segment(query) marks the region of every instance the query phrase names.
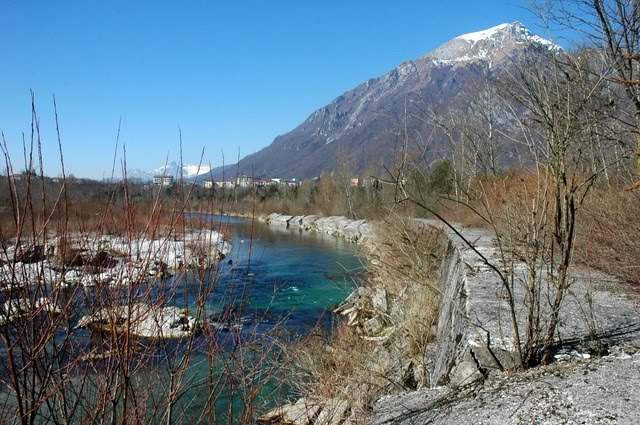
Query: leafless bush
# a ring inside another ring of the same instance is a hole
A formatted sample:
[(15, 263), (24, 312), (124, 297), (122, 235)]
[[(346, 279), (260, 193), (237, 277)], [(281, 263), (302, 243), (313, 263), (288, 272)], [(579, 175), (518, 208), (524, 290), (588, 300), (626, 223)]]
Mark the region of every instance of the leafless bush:
[[(91, 199), (82, 195), (93, 191), (74, 192), (74, 182), (64, 176), (55, 184), (43, 174), (38, 119), (33, 106), (34, 135), (26, 149), (29, 171), (40, 167), (39, 172), (15, 177), (5, 141), (2, 146), (7, 172), (2, 182), (6, 203), (2, 205), (0, 228), (2, 242), (0, 284), (0, 423), (52, 422), (57, 423), (251, 423), (265, 406), (281, 396), (285, 335), (279, 323), (266, 335), (253, 324), (238, 333), (236, 303), (242, 306), (246, 292), (223, 297), (215, 307), (222, 312), (214, 323), (207, 302), (219, 287), (224, 271), (216, 259), (221, 257), (218, 236), (227, 231), (210, 220), (186, 220), (193, 186), (178, 187), (173, 198), (126, 183), (100, 185), (101, 196)], [(246, 276), (237, 278), (239, 287), (251, 285)], [(215, 210), (214, 197), (209, 198), (208, 212)], [(173, 276), (166, 278), (171, 268), (177, 269)], [(173, 258), (176, 264), (166, 265), (167, 258)]]

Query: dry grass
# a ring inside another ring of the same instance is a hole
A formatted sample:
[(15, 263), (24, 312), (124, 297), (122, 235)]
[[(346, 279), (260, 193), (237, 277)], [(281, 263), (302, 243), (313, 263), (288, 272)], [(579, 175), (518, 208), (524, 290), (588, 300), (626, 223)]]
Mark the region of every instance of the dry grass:
[[(387, 282), (386, 286), (395, 286), (395, 297), (401, 297), (403, 291), (408, 291), (404, 305), (397, 318), (397, 323), (404, 332), (407, 343), (407, 356), (424, 370), (424, 355), (428, 345), (435, 338), (434, 330), (437, 323), (441, 300), (441, 292), (440, 265), (446, 248), (442, 232), (430, 226), (419, 230), (408, 230), (403, 224), (391, 230), (391, 234), (387, 236), (387, 240), (393, 241), (389, 246), (388, 258), (382, 271), (381, 282)], [(426, 374), (422, 381), (426, 383)]]
[(640, 265), (637, 261), (640, 257), (640, 221), (637, 216), (640, 209), (640, 193), (636, 191), (630, 192), (604, 187), (597, 187), (588, 199), (579, 216), (577, 245), (576, 243), (575, 257), (578, 262), (617, 276), (636, 285), (640, 284)]
[[(429, 228), (418, 232), (409, 229), (399, 220), (397, 225), (388, 225), (381, 251), (376, 257), (375, 265), (369, 266), (369, 279), (367, 285), (372, 294), (386, 293), (388, 307), (386, 311), (373, 311), (371, 299), (362, 300), (358, 322), (352, 327), (341, 321), (329, 339), (317, 337), (309, 341), (305, 341), (296, 350), (296, 377), (301, 395), (312, 400), (343, 400), (348, 402), (356, 417), (363, 416), (376, 400), (383, 395), (396, 391), (414, 389), (428, 384), (428, 373), (425, 356), (428, 344), (434, 340), (433, 330), (438, 318), (440, 301), (439, 268), (444, 246), (441, 232)], [(381, 333), (384, 337), (370, 338), (363, 329), (363, 323), (375, 316), (382, 318), (388, 328)]]
[(298, 368), (304, 372), (304, 379), (299, 384), (298, 390), (304, 394), (312, 394), (313, 397), (323, 399), (350, 399), (351, 395), (344, 390), (354, 383), (361, 383), (364, 379), (355, 375), (362, 371), (362, 365), (366, 364), (374, 344), (369, 342), (363, 341), (354, 328), (342, 323), (335, 328), (330, 340), (316, 336), (309, 338), (303, 342), (296, 358)]
[[(577, 263), (595, 268), (635, 284), (640, 284), (640, 267), (637, 261), (640, 256), (640, 222), (637, 217), (637, 213), (640, 209), (640, 192), (623, 190), (628, 186), (626, 179), (610, 185), (600, 182), (588, 192), (584, 202), (577, 211), (576, 235), (574, 257)], [(523, 242), (531, 231), (530, 223), (533, 201), (542, 199), (546, 184), (544, 176), (522, 170), (514, 170), (501, 177), (485, 177), (472, 183), (466, 201), (473, 209), (456, 202), (447, 202), (443, 204), (444, 215), (450, 220), (459, 222), (468, 227), (484, 227), (512, 237), (514, 243)], [(547, 210), (548, 215), (553, 211)]]

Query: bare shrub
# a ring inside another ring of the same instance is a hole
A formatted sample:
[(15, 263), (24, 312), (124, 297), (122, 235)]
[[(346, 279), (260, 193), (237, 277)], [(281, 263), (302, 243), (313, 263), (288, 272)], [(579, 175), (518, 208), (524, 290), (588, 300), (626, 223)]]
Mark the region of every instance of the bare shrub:
[[(14, 177), (5, 141), (1, 143), (8, 173), (2, 181), (6, 202), (0, 212), (0, 236), (2, 240), (0, 255), (0, 423), (9, 423), (227, 423), (254, 423), (258, 412), (274, 402), (284, 390), (280, 379), (285, 364), (284, 343), (290, 336), (282, 332), (282, 323), (273, 325), (271, 331), (265, 334), (254, 324), (239, 331), (238, 322), (252, 280), (245, 275), (231, 275), (241, 292), (223, 294), (215, 308), (222, 312), (213, 323), (210, 301), (221, 283), (224, 269), (212, 260), (225, 249), (218, 239), (225, 230), (210, 220), (187, 220), (193, 186), (179, 187), (170, 195), (131, 184), (80, 184), (64, 176), (57, 182), (35, 173)], [(31, 149), (24, 147), (33, 170), (33, 158), (42, 165), (40, 140), (34, 101), (34, 131)], [(168, 257), (191, 267), (167, 266)], [(215, 210), (214, 198), (209, 199), (208, 211)], [(165, 271), (172, 267), (173, 276), (167, 279)]]

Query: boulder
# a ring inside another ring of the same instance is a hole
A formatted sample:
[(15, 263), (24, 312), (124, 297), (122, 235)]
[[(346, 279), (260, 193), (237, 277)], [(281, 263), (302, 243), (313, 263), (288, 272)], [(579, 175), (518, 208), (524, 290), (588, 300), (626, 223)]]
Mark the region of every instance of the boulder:
[(345, 419), (350, 412), (350, 406), (348, 402), (344, 400), (334, 399), (329, 400), (323, 400), (322, 404), (322, 408), (315, 422), (316, 424), (329, 425), (336, 425), (345, 423)]
[(289, 226), (302, 227), (302, 224), (305, 216), (293, 216), (289, 221)]
[(315, 228), (315, 224), (319, 217), (315, 215), (307, 215), (303, 217), (301, 221), (301, 227), (305, 230), (309, 230), (313, 228)]
[(114, 268), (118, 263), (118, 261), (114, 259), (112, 255), (105, 251), (100, 251), (90, 260), (89, 264), (95, 267), (106, 268)]
[(384, 328), (384, 324), (382, 319), (378, 316), (374, 316), (366, 321), (365, 322), (363, 327), (366, 334), (369, 335), (376, 335), (380, 333)]
[(17, 261), (27, 264), (30, 264), (42, 261), (46, 258), (45, 251), (45, 246), (37, 244), (32, 246), (23, 247), (20, 251), (17, 256)]
[(319, 404), (310, 402), (303, 397), (293, 404), (286, 404), (276, 408), (263, 415), (258, 418), (258, 423), (263, 424), (272, 424), (277, 423), (293, 425), (310, 425), (316, 423), (314, 420), (320, 411), (321, 407)]
[(387, 291), (383, 288), (379, 288), (375, 293), (372, 298), (372, 304), (375, 311), (382, 313), (387, 313), (388, 308), (387, 295)]
[(31, 316), (43, 313), (49, 313), (58, 314), (62, 311), (57, 305), (48, 298), (41, 297), (34, 300), (29, 298), (20, 298), (8, 300), (4, 304), (4, 308), (0, 316), (0, 324), (6, 324), (21, 319), (30, 318)]
[(181, 309), (177, 307), (160, 307), (140, 303), (136, 304), (101, 308), (89, 315), (83, 316), (76, 325), (76, 329), (86, 328), (98, 331), (107, 331), (124, 332), (128, 327), (132, 335), (148, 338), (179, 338), (191, 336), (199, 327), (194, 317), (188, 315), (186, 309)]
[(368, 222), (365, 220), (357, 220), (355, 221), (351, 221), (342, 227), (341, 231), (341, 235), (351, 242), (358, 242), (362, 236), (360, 228)]
[(267, 216), (265, 220), (268, 223), (270, 223), (280, 215), (279, 213), (272, 213), (268, 215)]
[(282, 215), (278, 214), (277, 216), (271, 218), (269, 222), (271, 224), (275, 224), (280, 225), (287, 226), (289, 225), (289, 221), (294, 217), (290, 215)]

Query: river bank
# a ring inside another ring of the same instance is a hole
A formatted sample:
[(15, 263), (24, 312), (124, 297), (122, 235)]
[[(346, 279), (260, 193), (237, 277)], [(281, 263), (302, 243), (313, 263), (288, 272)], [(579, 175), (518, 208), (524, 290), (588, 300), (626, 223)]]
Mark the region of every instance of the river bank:
[(300, 373), (309, 377), (310, 385), (299, 390), (302, 397), (263, 415), (259, 420), (263, 423), (340, 423), (344, 420), (359, 423), (364, 421), (376, 400), (399, 389), (413, 390), (427, 386), (429, 381), (428, 370), (423, 354), (433, 336), (439, 303), (439, 261), (444, 247), (441, 232), (435, 228), (410, 229), (403, 220), (383, 225), (362, 220), (350, 220), (342, 217), (294, 216), (271, 214), (260, 219), (274, 226), (297, 228), (302, 232), (314, 232), (331, 234), (365, 246), (368, 259), (367, 282), (355, 289), (333, 312), (344, 319), (334, 330), (334, 336), (326, 340), (319, 340), (299, 350), (302, 356)]
[[(586, 269), (572, 269), (573, 281), (571, 295), (563, 307), (558, 341), (554, 349), (556, 364), (515, 374), (503, 373), (514, 370), (516, 355), (511, 328), (506, 323), (509, 307), (501, 295), (501, 284), (479, 255), (492, 259), (499, 255), (492, 234), (484, 230), (457, 228), (455, 232), (434, 221), (412, 220), (400, 231), (405, 237), (422, 238), (436, 229), (444, 246), (429, 273), (432, 281), (426, 285), (406, 270), (408, 266), (399, 260), (414, 248), (379, 236), (375, 242), (385, 249), (374, 251), (379, 268), (369, 271), (374, 278), (369, 284), (356, 290), (336, 312), (347, 315), (347, 324), (358, 336), (358, 348), (347, 350), (344, 355), (357, 358), (348, 378), (340, 380), (326, 371), (328, 376), (316, 378), (331, 381), (340, 389), (330, 392), (310, 391), (302, 397), (263, 416), (263, 423), (324, 424), (357, 423), (426, 423), (436, 420), (441, 423), (531, 423), (532, 419), (547, 423), (578, 423), (585, 418), (592, 418), (585, 423), (633, 423), (637, 411), (621, 409), (614, 397), (603, 397), (597, 407), (589, 406), (583, 394), (611, 389), (610, 394), (623, 383), (614, 380), (603, 387), (603, 380), (612, 366), (627, 370), (637, 366), (640, 343), (640, 304), (637, 292), (612, 277)], [(415, 313), (425, 309), (425, 297), (415, 293), (425, 287), (438, 289), (427, 294), (431, 297), (437, 296), (437, 319), (418, 318)], [(339, 235), (350, 223), (343, 218), (327, 219), (331, 225), (309, 230), (334, 232)], [(525, 380), (528, 390), (515, 392), (507, 402), (501, 402), (506, 393), (498, 389)], [(271, 214), (267, 220), (282, 225), (305, 223), (305, 219)], [(422, 331), (425, 343), (419, 346), (420, 355), (411, 355), (407, 349)], [(523, 306), (526, 295), (523, 288), (517, 288), (516, 297)], [(324, 349), (336, 351), (336, 341), (328, 340)], [(411, 332), (407, 325), (427, 321)], [(580, 375), (591, 372), (593, 379), (579, 379)], [(470, 402), (484, 391), (481, 403)], [(466, 241), (473, 241), (475, 250), (469, 249)], [(607, 414), (607, 402), (611, 405), (611, 415)], [(549, 383), (549, 374), (558, 378)], [(632, 394), (630, 402), (639, 398)]]

